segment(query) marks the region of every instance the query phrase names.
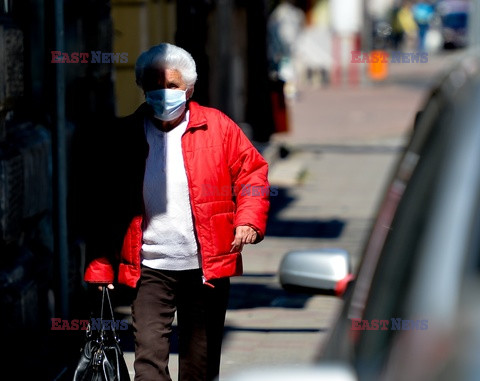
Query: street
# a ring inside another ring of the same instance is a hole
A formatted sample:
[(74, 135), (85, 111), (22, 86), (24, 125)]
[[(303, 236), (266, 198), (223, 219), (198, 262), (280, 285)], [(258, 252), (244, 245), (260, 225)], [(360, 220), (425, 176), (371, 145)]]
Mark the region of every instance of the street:
[(266, 239), (257, 246), (248, 246), (244, 252), (245, 276), (233, 280), (231, 302), (227, 317), (221, 374), (223, 378), (248, 367), (290, 364), (294, 366), (311, 362), (326, 336), (342, 303), (340, 299), (333, 296), (290, 294), (280, 289), (277, 273), (283, 255), (291, 250), (306, 248), (339, 247), (348, 250), (351, 255), (353, 268), (357, 267), (363, 246), (391, 171), (400, 155), (423, 99), (435, 77), (449, 61), (450, 56), (431, 59), (430, 65), (398, 66), (392, 68), (388, 83), (352, 88), (305, 89), (289, 105), (291, 129), (288, 134), (275, 136), (274, 141), (289, 148), (290, 154), (284, 159), (274, 161), (270, 173), (271, 186), (279, 186), (279, 195), (271, 199), (272, 207)]
[[(297, 98), (289, 101), (290, 129), (288, 133), (277, 134), (263, 152), (270, 164), (270, 182), (279, 192), (271, 198), (271, 211), (265, 240), (259, 244), (244, 248), (244, 276), (232, 279), (230, 305), (227, 313), (221, 370), (222, 379), (248, 367), (284, 364), (300, 365), (311, 362), (326, 336), (342, 303), (340, 298), (326, 296), (286, 293), (279, 285), (277, 273), (281, 259), (290, 249), (338, 247), (348, 250), (351, 255), (353, 268), (357, 267), (363, 246), (391, 171), (401, 153), (413, 123), (416, 112), (421, 107), (423, 99), (436, 75), (449, 63), (451, 57), (442, 55), (429, 60), (428, 64), (399, 65), (392, 67), (390, 77), (385, 83), (363, 85), (352, 88), (302, 88)], [(172, 347), (171, 370), (172, 378), (176, 381), (178, 357)], [(133, 352), (126, 351), (126, 359), (133, 376)], [(276, 155), (281, 145), (288, 153), (284, 159)]]

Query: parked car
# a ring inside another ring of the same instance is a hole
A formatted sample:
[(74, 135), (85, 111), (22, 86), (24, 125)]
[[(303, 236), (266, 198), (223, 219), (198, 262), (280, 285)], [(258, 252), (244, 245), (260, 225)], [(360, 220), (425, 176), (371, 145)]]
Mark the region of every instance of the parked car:
[[(416, 122), (409, 142), (391, 179), (353, 280), (348, 281), (348, 287), (332, 287), (333, 264), (326, 257), (317, 284), (317, 291), (330, 293), (332, 289), (343, 290), (344, 304), (316, 363), (306, 367), (277, 367), (273, 369), (247, 370), (228, 381), (285, 380), (423, 380), (477, 380), (480, 374), (480, 304), (478, 300), (480, 287), (480, 54), (468, 53), (432, 89)], [(302, 264), (295, 263), (295, 253), (288, 253), (289, 259), (281, 264), (280, 273), (289, 273), (291, 267), (305, 268), (305, 252), (299, 252), (298, 257)], [(289, 286), (304, 286), (302, 272), (293, 272), (298, 278), (287, 277)], [(343, 261), (344, 267), (343, 279), (348, 279), (348, 261)], [(334, 253), (319, 253), (328, 257), (335, 257)], [(309, 278), (308, 288), (313, 287)]]

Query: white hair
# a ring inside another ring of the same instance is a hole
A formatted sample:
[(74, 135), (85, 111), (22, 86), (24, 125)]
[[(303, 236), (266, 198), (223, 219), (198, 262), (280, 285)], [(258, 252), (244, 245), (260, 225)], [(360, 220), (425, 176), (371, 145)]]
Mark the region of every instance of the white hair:
[(193, 88), (197, 79), (196, 65), (194, 60), (190, 53), (180, 47), (167, 43), (162, 43), (152, 47), (148, 50), (142, 53), (138, 58), (135, 65), (136, 84), (144, 89), (145, 72), (149, 69), (165, 69), (178, 70), (182, 76), (183, 79), (189, 89)]

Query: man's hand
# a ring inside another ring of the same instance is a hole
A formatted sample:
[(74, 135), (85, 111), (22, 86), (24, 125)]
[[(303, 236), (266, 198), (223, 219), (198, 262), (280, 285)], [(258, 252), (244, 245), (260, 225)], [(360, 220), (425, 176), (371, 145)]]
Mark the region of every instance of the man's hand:
[[(107, 287), (108, 289), (113, 290), (114, 288), (113, 284), (108, 284)], [(102, 290), (102, 288), (106, 285), (100, 285), (102, 286), (98, 286), (98, 288), (101, 292)]]
[(236, 249), (241, 252), (244, 244), (251, 244), (255, 242), (257, 238), (257, 233), (254, 229), (249, 226), (238, 226), (235, 231), (235, 237), (232, 243), (232, 247), (230, 252), (232, 252)]

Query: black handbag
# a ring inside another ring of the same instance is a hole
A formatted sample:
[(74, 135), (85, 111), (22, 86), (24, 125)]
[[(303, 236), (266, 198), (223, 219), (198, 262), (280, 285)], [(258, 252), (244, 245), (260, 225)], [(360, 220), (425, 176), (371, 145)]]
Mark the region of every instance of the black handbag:
[[(90, 324), (87, 329), (86, 337), (86, 341), (81, 351), (80, 358), (75, 371), (73, 381), (130, 381), (129, 372), (121, 349), (119, 345), (119, 339), (115, 330), (114, 316), (108, 288), (104, 286), (102, 289), (102, 299), (100, 323), (94, 331)], [(108, 324), (104, 324), (104, 316), (105, 294), (107, 298), (112, 320)]]

